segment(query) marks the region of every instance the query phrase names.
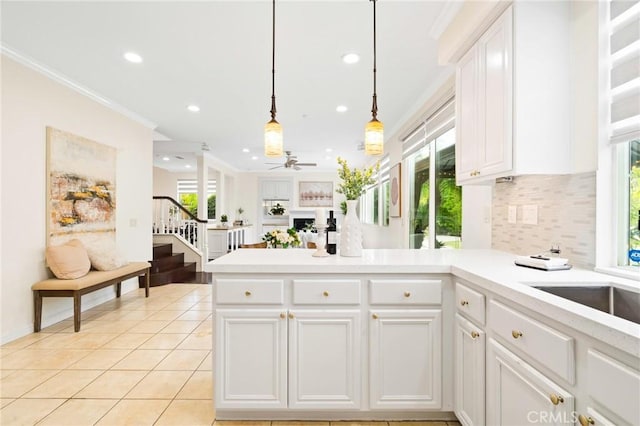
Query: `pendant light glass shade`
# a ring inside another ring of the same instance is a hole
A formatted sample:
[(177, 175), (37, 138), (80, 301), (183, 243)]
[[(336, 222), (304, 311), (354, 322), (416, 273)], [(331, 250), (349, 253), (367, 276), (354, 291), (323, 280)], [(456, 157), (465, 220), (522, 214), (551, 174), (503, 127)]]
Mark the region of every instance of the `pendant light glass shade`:
[(281, 125), (274, 118), (265, 125), (264, 132), (264, 142), (265, 156), (270, 158), (279, 157), (283, 156), (283, 130)]
[(365, 128), (365, 155), (379, 155), (383, 154), (384, 150), (384, 128), (383, 123), (379, 121), (375, 118), (368, 122)]
[(265, 126), (264, 131), (264, 142), (265, 156), (270, 158), (281, 157), (283, 154), (283, 130), (281, 125), (277, 122), (276, 117), (275, 79), (275, 0), (272, 0), (272, 82), (271, 111), (270, 109), (271, 119)]

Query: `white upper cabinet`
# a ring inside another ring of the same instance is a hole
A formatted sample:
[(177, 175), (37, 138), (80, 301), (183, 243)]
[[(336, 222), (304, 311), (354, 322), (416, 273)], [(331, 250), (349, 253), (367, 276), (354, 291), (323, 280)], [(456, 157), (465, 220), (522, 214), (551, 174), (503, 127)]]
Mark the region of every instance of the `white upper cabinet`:
[(292, 197), (292, 184), (291, 180), (263, 180), (261, 186), (262, 199), (267, 200), (290, 200)]
[(458, 183), (482, 183), (501, 176), (531, 174), (558, 174), (571, 173), (573, 165), (571, 157), (571, 106), (570, 63), (571, 11), (569, 2), (519, 2), (508, 7), (461, 59), (456, 68), (456, 124), (457, 132), (456, 175)]

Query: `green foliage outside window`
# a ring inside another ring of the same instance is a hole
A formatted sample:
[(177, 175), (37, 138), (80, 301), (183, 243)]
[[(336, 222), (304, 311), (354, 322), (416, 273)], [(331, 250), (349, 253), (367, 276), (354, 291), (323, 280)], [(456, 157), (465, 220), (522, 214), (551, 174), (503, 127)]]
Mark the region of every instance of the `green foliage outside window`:
[[(180, 195), (180, 204), (187, 209), (190, 213), (196, 217), (198, 217), (198, 199), (197, 194), (193, 193), (184, 193)], [(217, 195), (213, 194), (208, 197), (207, 203), (208, 219), (215, 219), (216, 203), (216, 196)]]

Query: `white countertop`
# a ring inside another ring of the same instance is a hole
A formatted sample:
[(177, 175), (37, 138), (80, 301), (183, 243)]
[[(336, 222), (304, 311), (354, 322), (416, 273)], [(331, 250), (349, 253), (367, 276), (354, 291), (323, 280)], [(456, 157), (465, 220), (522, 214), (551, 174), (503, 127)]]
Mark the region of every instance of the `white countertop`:
[(515, 266), (513, 262), (515, 258), (514, 254), (493, 250), (429, 250), (387, 249), (363, 250), (363, 257), (344, 257), (337, 255), (321, 258), (312, 257), (315, 250), (297, 249), (241, 249), (225, 255), (206, 264), (205, 271), (215, 273), (277, 273), (300, 274), (361, 273), (390, 273), (394, 274), (423, 273), (449, 273), (478, 285), (485, 289), (548, 317), (557, 319), (570, 327), (593, 336), (635, 356), (640, 358), (640, 325), (564, 299), (531, 287), (532, 285), (549, 284), (567, 285), (591, 283), (614, 284), (619, 287), (640, 291), (640, 273), (636, 281), (576, 268), (564, 271), (544, 271)]

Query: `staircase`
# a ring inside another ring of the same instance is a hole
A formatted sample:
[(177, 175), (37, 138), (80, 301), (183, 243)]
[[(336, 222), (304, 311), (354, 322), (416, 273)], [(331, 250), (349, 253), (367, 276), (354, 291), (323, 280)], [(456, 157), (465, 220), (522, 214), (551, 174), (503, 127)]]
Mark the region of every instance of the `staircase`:
[[(153, 260), (151, 261), (150, 276), (150, 286), (158, 286), (170, 283), (191, 282), (196, 278), (196, 262), (184, 263), (184, 253), (173, 253), (173, 248), (172, 244), (160, 243), (153, 243)], [(139, 287), (144, 288), (144, 282), (139, 278)]]

